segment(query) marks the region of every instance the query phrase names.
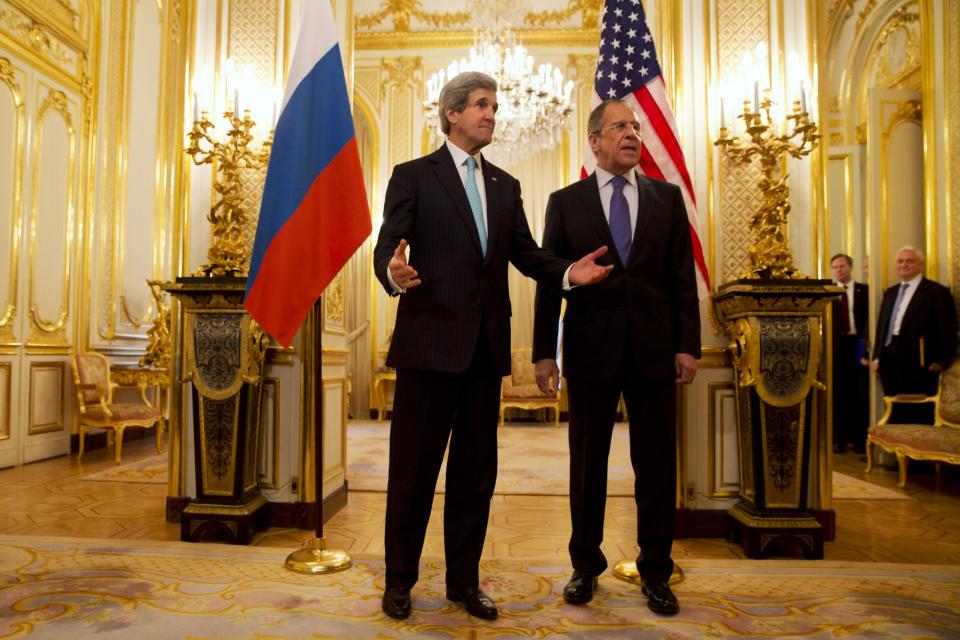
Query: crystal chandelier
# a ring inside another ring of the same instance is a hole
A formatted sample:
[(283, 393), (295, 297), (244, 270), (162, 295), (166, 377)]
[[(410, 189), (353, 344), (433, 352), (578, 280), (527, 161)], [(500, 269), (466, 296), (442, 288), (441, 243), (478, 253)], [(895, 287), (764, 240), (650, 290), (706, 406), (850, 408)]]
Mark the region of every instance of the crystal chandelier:
[(549, 63), (540, 65), (534, 73), (534, 60), (508, 27), (499, 21), (493, 30), (486, 29), (477, 33), (469, 57), (454, 61), (448, 67), (433, 74), (427, 83), (427, 99), (424, 103), (427, 119), (432, 125), (431, 130), (434, 143), (444, 139), (439, 123), (439, 93), (446, 81), (464, 71), (480, 71), (494, 78), (498, 85), (497, 95), (499, 106), (494, 138), (488, 152), (501, 163), (510, 166), (539, 151), (553, 147), (559, 142), (566, 120), (572, 109), (573, 81), (564, 82), (562, 72)]

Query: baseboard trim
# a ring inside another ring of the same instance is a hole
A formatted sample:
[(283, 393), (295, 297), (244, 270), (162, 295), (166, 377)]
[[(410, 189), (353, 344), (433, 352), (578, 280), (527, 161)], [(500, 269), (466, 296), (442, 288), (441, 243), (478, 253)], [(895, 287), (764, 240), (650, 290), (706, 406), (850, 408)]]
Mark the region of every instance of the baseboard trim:
[[(314, 529), (316, 525), (316, 502), (294, 502), (288, 503), (272, 502), (268, 503), (269, 511), (267, 518), (269, 527), (278, 527), (304, 529)], [(348, 487), (346, 482), (323, 500), (323, 522), (325, 523), (344, 507), (348, 500)], [(181, 513), (191, 503), (191, 498), (167, 496), (166, 501), (166, 512), (165, 516), (167, 522), (180, 522)]]

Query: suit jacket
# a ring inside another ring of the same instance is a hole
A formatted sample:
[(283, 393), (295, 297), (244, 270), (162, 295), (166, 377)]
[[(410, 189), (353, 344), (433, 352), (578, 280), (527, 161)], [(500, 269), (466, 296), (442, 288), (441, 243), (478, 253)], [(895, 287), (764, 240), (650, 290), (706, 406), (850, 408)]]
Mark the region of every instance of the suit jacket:
[[(854, 326), (857, 337), (864, 338), (866, 334), (868, 313), (869, 287), (865, 284), (857, 282), (853, 282), (854, 290), (853, 302), (854, 320)], [(833, 325), (836, 330), (835, 340), (839, 333), (840, 324), (839, 317), (841, 310), (839, 296), (833, 303), (833, 314), (834, 320)]]
[[(903, 315), (898, 342), (898, 362), (886, 362), (881, 356), (880, 365), (881, 372), (888, 367), (927, 367), (935, 361), (945, 368), (951, 364), (957, 349), (957, 319), (955, 302), (948, 288), (934, 281), (922, 278)], [(900, 283), (885, 290), (875, 336), (877, 355), (882, 351), (889, 324), (893, 321), (892, 314)], [(925, 352), (919, 351), (922, 337)]]
[(630, 357), (637, 375), (649, 380), (673, 380), (675, 376), (675, 353), (687, 353), (700, 358), (700, 324), (698, 296), (688, 218), (680, 189), (674, 185), (637, 174), (639, 208), (629, 263), (621, 264), (602, 207), (596, 173), (552, 194), (548, 200), (543, 245), (561, 257), (577, 256), (605, 244), (611, 249), (600, 261), (616, 265), (607, 279), (595, 285), (562, 292), (555, 288), (539, 284), (536, 295), (533, 354), (534, 360), (556, 357), (558, 315), (562, 295), (568, 299), (564, 320), (563, 351), (564, 375), (609, 379), (619, 371), (624, 357)]
[(410, 246), (409, 263), (417, 270), (422, 283), (401, 295), (387, 363), (390, 367), (446, 372), (464, 372), (472, 360), (482, 326), (495, 364), (502, 375), (510, 373), (510, 304), (508, 286), (508, 260), (523, 273), (561, 288), (564, 273), (571, 263), (542, 250), (532, 238), (522, 204), (519, 181), (483, 158), (482, 169), (487, 206), (488, 252), (483, 257), (479, 236), (460, 175), (445, 144), (432, 154), (396, 166), (388, 185), (384, 206), (384, 219), (374, 251), (374, 271), (389, 294), (395, 295), (386, 277), (388, 264), (400, 240), (405, 238)]

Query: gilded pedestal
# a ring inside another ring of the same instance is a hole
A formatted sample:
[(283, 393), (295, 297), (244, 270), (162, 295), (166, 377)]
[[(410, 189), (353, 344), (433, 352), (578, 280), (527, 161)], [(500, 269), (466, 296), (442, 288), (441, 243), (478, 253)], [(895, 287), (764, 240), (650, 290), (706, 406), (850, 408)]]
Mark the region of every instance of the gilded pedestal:
[(257, 478), (257, 451), (260, 423), (261, 375), (267, 338), (241, 306), (246, 279), (238, 277), (182, 277), (166, 289), (180, 301), (183, 343), (176, 345), (176, 356), (181, 359), (183, 382), (192, 382), (193, 425), (195, 460), (196, 496), (181, 514), (181, 539), (189, 541), (212, 540), (248, 544), (255, 529), (265, 526), (269, 506), (259, 489)]
[(798, 547), (806, 558), (823, 558), (824, 531), (812, 512), (817, 497), (811, 493), (811, 472), (819, 470), (819, 452), (829, 436), (824, 372), (829, 371), (830, 361), (826, 309), (839, 290), (827, 280), (802, 280), (744, 279), (722, 285), (712, 297), (716, 318), (731, 339), (730, 347), (735, 370), (740, 468), (740, 500), (728, 513), (728, 523), (733, 539), (740, 539), (749, 558), (767, 557), (775, 553), (788, 553)]

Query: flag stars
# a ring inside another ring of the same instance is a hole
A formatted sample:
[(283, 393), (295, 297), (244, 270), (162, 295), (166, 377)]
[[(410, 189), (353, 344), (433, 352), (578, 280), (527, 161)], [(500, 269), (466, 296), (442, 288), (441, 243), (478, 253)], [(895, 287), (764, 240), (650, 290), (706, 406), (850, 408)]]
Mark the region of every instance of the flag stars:
[(618, 7), (614, 12), (617, 18), (622, 17), (623, 11), (623, 10)]
[(617, 75), (615, 72), (611, 71), (608, 75), (608, 78), (612, 81), (616, 81), (618, 76)]
[(636, 30), (632, 28), (628, 30), (627, 34), (630, 39), (635, 39), (636, 37)]
[(649, 59), (651, 52), (647, 49), (646, 49), (641, 52), (641, 55), (644, 60)]
[(619, 64), (619, 60), (618, 56), (615, 56), (615, 55), (611, 57), (610, 62), (614, 65), (615, 65)]
[(645, 33), (643, 37), (644, 42), (649, 42), (652, 40), (652, 36), (648, 33)]
[(615, 39), (611, 43), (614, 49), (619, 49), (621, 44), (619, 40)]
[(625, 49), (625, 53), (626, 52), (628, 56), (632, 56), (634, 53), (635, 49), (632, 45), (628, 45)]
[(631, 12), (629, 15), (629, 19), (633, 22), (637, 22), (639, 15), (635, 12)]
[(621, 29), (621, 25), (619, 24), (614, 24), (613, 27), (613, 31), (617, 33), (620, 33)]
[(629, 61), (627, 61), (624, 66), (625, 70), (630, 71), (634, 70), (633, 69), (633, 62)]
[(625, 87), (629, 87), (631, 83), (630, 82), (628, 78), (624, 78), (622, 81), (622, 85)]
[(608, 98), (614, 98), (617, 96), (617, 92), (613, 89), (612, 88), (607, 91)]
[(645, 67), (640, 67), (639, 71), (640, 75), (646, 77), (644, 76), (648, 75), (648, 71), (647, 67), (643, 66)]

